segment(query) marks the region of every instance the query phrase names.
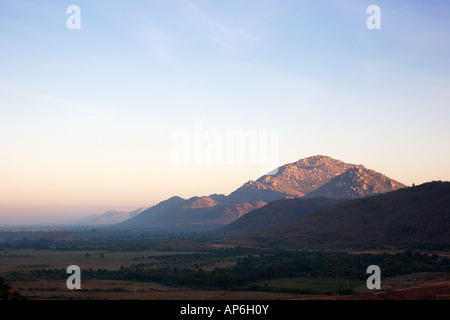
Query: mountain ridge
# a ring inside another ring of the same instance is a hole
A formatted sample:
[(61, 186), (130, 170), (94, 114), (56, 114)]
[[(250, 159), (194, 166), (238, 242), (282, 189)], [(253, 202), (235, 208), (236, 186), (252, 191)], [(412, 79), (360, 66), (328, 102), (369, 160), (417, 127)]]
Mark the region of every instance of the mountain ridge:
[(119, 223), (125, 221), (138, 215), (148, 208), (143, 207), (132, 211), (109, 210), (101, 214), (91, 215), (80, 219), (72, 224), (87, 225), (110, 225)]
[[(195, 196), (188, 199), (177, 197), (169, 198), (146, 210), (137, 216), (118, 224), (117, 227), (123, 227), (148, 228), (155, 231), (159, 228), (178, 230), (192, 230), (194, 224), (196, 230), (201, 231), (202, 227), (206, 230), (210, 230), (213, 224), (217, 228), (232, 222), (251, 211), (273, 201), (281, 199), (300, 198), (307, 195), (347, 172), (351, 169), (360, 171), (367, 170), (363, 165), (357, 165), (334, 159), (328, 156), (316, 155), (293, 162), (279, 167), (278, 171), (273, 175), (264, 175), (255, 180), (249, 180), (228, 195), (214, 194), (207, 196)], [(361, 197), (375, 193), (388, 191), (405, 186), (386, 177), (387, 188), (371, 188), (366, 193), (363, 189), (357, 196)], [(327, 198), (340, 198), (328, 189)], [(342, 188), (336, 188), (336, 192), (343, 192)], [(370, 175), (378, 175), (374, 170)], [(200, 221), (198, 217), (203, 217), (205, 221)], [(388, 181), (394, 181), (390, 186)], [(345, 186), (352, 188), (351, 184)]]
[(360, 245), (378, 245), (426, 243), (443, 243), (450, 244), (450, 190), (450, 182), (431, 182), (418, 186), (405, 188), (373, 196), (349, 200), (339, 204), (319, 210), (286, 224), (247, 235), (232, 242), (241, 245), (262, 245), (279, 246), (287, 248), (295, 248), (309, 246)]
[(295, 196), (300, 197), (304, 196), (351, 168), (363, 168), (365, 166), (347, 163), (327, 156), (319, 155), (306, 158), (281, 166), (275, 175), (267, 175), (260, 177), (257, 181), (267, 186), (271, 186), (274, 190)]
[(315, 190), (305, 195), (306, 198), (319, 197), (327, 197), (351, 199), (370, 196), (395, 190), (406, 187), (405, 185), (387, 177), (382, 174), (370, 169), (354, 167), (349, 169), (342, 174), (335, 177)]
[(221, 227), (215, 230), (209, 234), (210, 239), (219, 240), (224, 240), (238, 237), (258, 231), (281, 225), (288, 222), (293, 221), (302, 216), (320, 209), (340, 203), (345, 200), (339, 199), (325, 198), (321, 197), (308, 199), (304, 198), (278, 199), (248, 213), (244, 216), (231, 223)]

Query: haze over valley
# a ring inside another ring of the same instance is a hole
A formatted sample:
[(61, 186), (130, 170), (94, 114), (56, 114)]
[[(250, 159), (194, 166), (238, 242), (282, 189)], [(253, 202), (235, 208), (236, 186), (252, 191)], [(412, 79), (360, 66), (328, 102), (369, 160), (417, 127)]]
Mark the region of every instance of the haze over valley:
[[(63, 300), (204, 300), (395, 299), (450, 299), (450, 93), (450, 3), (446, 0), (348, 1), (216, 0), (54, 1), (0, 1), (0, 299)], [(179, 318), (179, 307), (163, 310), (168, 318)], [(373, 270), (373, 287), (368, 281), (368, 270)]]

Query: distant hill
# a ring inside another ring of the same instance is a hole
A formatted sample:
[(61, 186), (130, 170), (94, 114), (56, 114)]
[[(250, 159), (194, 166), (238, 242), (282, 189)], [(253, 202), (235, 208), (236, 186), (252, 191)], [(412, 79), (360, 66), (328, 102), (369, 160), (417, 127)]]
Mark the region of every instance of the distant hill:
[(249, 202), (250, 203), (231, 204), (225, 205), (207, 196), (202, 197), (193, 197), (188, 199), (184, 199), (179, 197), (173, 197), (160, 203), (155, 206), (150, 208), (133, 218), (116, 225), (118, 227), (126, 228), (145, 229), (149, 231), (174, 232), (180, 232), (185, 231), (189, 232), (196, 231), (205, 231), (217, 228), (221, 226), (232, 222), (251, 211), (267, 204), (261, 201)]
[[(227, 196), (222, 194), (213, 194), (206, 196), (183, 199), (179, 197), (172, 197), (146, 210), (137, 216), (121, 223), (116, 227), (133, 228), (147, 228), (151, 230), (179, 231), (204, 230), (210, 230), (233, 222), (249, 212), (275, 200), (303, 197), (323, 187), (322, 193), (328, 198), (361, 197), (377, 193), (391, 191), (405, 186), (361, 165), (350, 164), (325, 156), (318, 155), (303, 159), (281, 166), (275, 175), (264, 175), (255, 181), (251, 180), (245, 183)], [(321, 193), (307, 197), (322, 197)]]
[(242, 237), (234, 242), (244, 245), (273, 245), (291, 248), (297, 248), (305, 246), (318, 246), (362, 244), (404, 244), (409, 243), (450, 244), (450, 182), (431, 182), (419, 186), (406, 188), (370, 197), (351, 200), (313, 212), (287, 224), (261, 231)]
[(107, 211), (102, 214), (88, 216), (77, 221), (76, 224), (83, 225), (107, 225), (119, 223), (127, 220), (131, 218), (136, 216), (145, 210), (147, 208), (140, 208), (130, 212), (126, 211), (111, 210)]
[(233, 205), (226, 205), (218, 203), (216, 205), (200, 207), (195, 203), (194, 206), (188, 205), (176, 210), (171, 211), (164, 216), (154, 222), (146, 228), (147, 230), (162, 231), (179, 231), (205, 231), (212, 230), (235, 221), (249, 212), (265, 205), (265, 202), (258, 201), (256, 202), (235, 204)]
[(162, 217), (167, 213), (180, 208), (188, 201), (178, 196), (174, 196), (157, 204), (149, 208), (142, 212), (138, 215), (127, 220), (117, 224), (117, 227), (128, 228), (139, 228), (146, 227), (150, 226), (152, 222)]
[(297, 198), (293, 199), (282, 199), (274, 201), (258, 209), (254, 210), (237, 220), (220, 228), (213, 231), (209, 234), (212, 239), (227, 239), (241, 236), (280, 225), (297, 219), (304, 215), (332, 205), (334, 205), (343, 201), (329, 198), (313, 198), (309, 199), (301, 198)]

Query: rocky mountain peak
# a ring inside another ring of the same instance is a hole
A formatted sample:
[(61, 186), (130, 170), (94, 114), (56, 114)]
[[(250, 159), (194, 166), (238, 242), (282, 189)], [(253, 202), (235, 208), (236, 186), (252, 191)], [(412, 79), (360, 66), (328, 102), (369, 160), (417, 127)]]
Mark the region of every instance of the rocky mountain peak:
[(406, 187), (405, 185), (389, 178), (384, 175), (373, 170), (359, 167), (349, 169), (341, 175), (337, 176), (324, 185), (306, 195), (307, 198), (316, 197), (350, 198), (357, 198), (369, 196), (392, 191)]
[(403, 185), (361, 165), (357, 165), (340, 161), (327, 156), (317, 155), (281, 166), (275, 175), (263, 175), (256, 180), (250, 180), (228, 195), (218, 194), (211, 194), (210, 196), (194, 197), (186, 200), (179, 197), (173, 197), (158, 204), (148, 209), (137, 216), (122, 223), (124, 227), (137, 226), (142, 227), (146, 225), (156, 229), (161, 228), (165, 230), (185, 228), (208, 229), (231, 222), (252, 210), (272, 201), (289, 198), (314, 197), (319, 196), (333, 198), (345, 198), (360, 197), (380, 193), (392, 191), (403, 186)]
[(268, 175), (260, 177), (257, 181), (264, 186), (273, 190), (297, 197), (301, 197), (313, 191), (328, 182), (333, 178), (343, 173), (351, 168), (363, 168), (365, 166), (346, 163), (327, 156), (317, 155), (312, 157), (304, 158), (292, 163), (281, 166), (275, 175)]

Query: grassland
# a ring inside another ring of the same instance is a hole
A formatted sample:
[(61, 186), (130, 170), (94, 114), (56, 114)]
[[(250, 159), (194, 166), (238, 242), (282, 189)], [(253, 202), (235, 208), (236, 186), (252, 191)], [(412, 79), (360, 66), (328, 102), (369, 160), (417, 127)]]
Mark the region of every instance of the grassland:
[(359, 280), (349, 280), (341, 278), (310, 278), (303, 277), (299, 278), (282, 278), (256, 282), (252, 286), (265, 291), (273, 291), (277, 292), (282, 291), (294, 293), (299, 293), (321, 295), (328, 295), (337, 294), (345, 292), (351, 292), (352, 289), (355, 292), (360, 291), (365, 289), (365, 281)]
[[(76, 237), (47, 240), (41, 236), (27, 239), (16, 235), (12, 241), (3, 241), (0, 253), (0, 276), (30, 299), (58, 300), (62, 299), (99, 300), (186, 300), (269, 299), (340, 299), (405, 297), (420, 286), (430, 299), (434, 298), (437, 291), (441, 299), (450, 299), (450, 263), (448, 251), (406, 251), (395, 247), (388, 252), (382, 248), (367, 250), (305, 250), (300, 251), (224, 246), (203, 241), (195, 237), (191, 239), (182, 238), (122, 237), (109, 234), (98, 236), (98, 233), (85, 232)], [(366, 269), (369, 264), (378, 264), (382, 269), (382, 290), (369, 291), (364, 284), (367, 278)], [(81, 269), (81, 290), (70, 291), (65, 284), (68, 277), (66, 270), (69, 265), (78, 265)]]

